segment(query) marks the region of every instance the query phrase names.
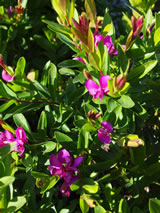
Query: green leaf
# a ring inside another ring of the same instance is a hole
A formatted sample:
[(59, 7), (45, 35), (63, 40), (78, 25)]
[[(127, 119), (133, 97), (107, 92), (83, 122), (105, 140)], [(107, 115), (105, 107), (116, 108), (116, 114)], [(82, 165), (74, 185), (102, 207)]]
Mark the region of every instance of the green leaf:
[(75, 71), (71, 69), (65, 68), (61, 68), (60, 67), (59, 72), (61, 75), (65, 75), (74, 76), (75, 75)]
[(9, 118), (18, 113), (21, 113), (29, 111), (37, 110), (41, 108), (42, 107), (44, 107), (44, 104), (37, 104), (25, 103), (21, 103), (23, 104), (19, 104), (13, 107), (8, 111), (7, 112), (3, 118), (3, 120), (5, 120)]
[(62, 25), (60, 25), (54, 22), (45, 20), (42, 20), (42, 22), (46, 23), (48, 28), (53, 31), (57, 33), (61, 33), (66, 35), (70, 35), (71, 33), (71, 32), (69, 28)]
[(127, 202), (123, 197), (120, 201), (118, 211), (118, 213), (129, 213), (129, 208)]
[(94, 213), (107, 213), (107, 212), (102, 206), (98, 204), (94, 209)]
[(3, 16), (4, 14), (4, 7), (2, 6), (0, 6), (0, 15)]
[(109, 70), (109, 60), (110, 62), (109, 58), (110, 59), (107, 47), (108, 46), (104, 45), (104, 58), (102, 70), (103, 74), (106, 75)]
[(80, 180), (75, 181), (74, 183), (72, 183), (70, 187), (71, 191), (75, 191), (79, 189), (81, 184)]
[(59, 39), (68, 46), (74, 51), (78, 53), (80, 51), (78, 49), (69, 37), (60, 33), (59, 32), (58, 37)]
[(9, 154), (7, 153), (10, 153), (16, 144), (16, 142), (14, 142), (10, 143), (10, 144), (0, 148), (0, 160), (1, 160), (7, 155)]
[(143, 64), (132, 69), (129, 73), (127, 77), (127, 80), (130, 81), (138, 78), (142, 78), (149, 72), (157, 65), (157, 60), (152, 60), (150, 61), (149, 61)]
[(38, 178), (44, 179), (42, 178), (46, 179), (44, 178), (50, 178), (50, 175), (46, 174), (41, 172), (31, 171), (31, 174), (35, 179)]
[(117, 106), (117, 102), (112, 98), (109, 98), (108, 102), (107, 103), (107, 110), (109, 113), (113, 111)]
[(96, 131), (96, 128), (94, 127), (89, 123), (85, 123), (81, 129), (80, 130), (78, 138), (77, 149), (82, 151), (83, 150), (88, 148), (89, 144), (89, 132)]
[(45, 140), (45, 137), (47, 133), (47, 116), (45, 111), (42, 111), (39, 119), (37, 129), (42, 138)]
[(91, 29), (89, 27), (88, 34), (88, 47), (90, 52), (94, 52), (94, 45), (95, 47), (94, 41), (94, 37)]
[(156, 21), (155, 26), (156, 31), (159, 27), (160, 29), (160, 12), (156, 13), (155, 14)]
[(160, 209), (160, 200), (155, 198), (151, 198), (149, 201), (149, 209), (150, 213), (159, 213)]
[(57, 70), (56, 66), (52, 63), (50, 63), (48, 69), (48, 89), (51, 95), (52, 99), (55, 99), (57, 95)]
[(80, 67), (83, 68), (85, 65), (81, 62), (77, 60), (72, 60), (68, 59), (70, 60), (66, 60), (58, 64), (58, 67), (64, 67), (62, 68), (66, 67), (65, 68)]
[(32, 170), (32, 167), (34, 163), (32, 158), (31, 155), (30, 156), (27, 152), (25, 155), (25, 157), (26, 158), (22, 159), (23, 166), (24, 165), (27, 169), (28, 172), (31, 168)]
[(0, 113), (5, 111), (6, 110), (11, 106), (14, 104), (15, 104), (15, 100), (11, 100), (5, 103), (0, 106)]
[(156, 47), (160, 41), (160, 27), (158, 28), (157, 28), (154, 34), (154, 41)]
[(93, 165), (92, 163), (92, 165), (84, 166), (83, 167), (83, 172), (84, 170), (87, 174), (87, 172), (91, 172), (95, 171), (96, 172), (100, 172), (105, 171), (114, 167), (115, 167), (116, 164), (115, 161), (111, 160), (106, 160), (108, 161), (100, 162), (99, 164), (99, 162)]
[(135, 104), (132, 99), (128, 96), (126, 95), (122, 95), (120, 99), (117, 100), (117, 101), (122, 107), (127, 108), (132, 108)]
[(15, 212), (23, 207), (27, 201), (25, 197), (26, 196), (18, 196), (14, 198), (12, 198), (14, 199), (8, 202), (7, 210), (4, 212), (8, 213), (11, 213)]
[(136, 207), (134, 207), (132, 211), (132, 213), (144, 213), (140, 208)]
[(85, 8), (88, 18), (89, 18), (92, 25), (92, 27), (96, 27), (96, 6), (94, 0), (85, 0)]
[(88, 56), (89, 62), (90, 64), (96, 68), (99, 69), (99, 62), (100, 60), (97, 54), (93, 53), (89, 53), (89, 58)]
[(20, 126), (26, 131), (24, 132), (30, 133), (28, 134), (32, 135), (31, 129), (29, 124), (25, 117), (22, 113), (18, 113), (18, 114), (13, 115), (13, 119), (17, 126), (17, 127)]
[[(115, 30), (112, 20), (109, 14), (109, 10), (110, 9), (106, 8), (104, 18), (102, 27), (103, 35), (106, 35), (107, 34), (111, 36), (111, 38), (112, 36), (114, 41)], [(108, 30), (108, 26), (110, 26), (110, 29), (108, 33)], [(107, 31), (105, 27), (107, 26)]]
[(44, 154), (48, 153), (52, 151), (56, 148), (56, 143), (52, 141), (46, 141), (48, 142), (44, 142), (41, 146), (44, 148), (43, 153)]
[(73, 141), (70, 137), (63, 133), (56, 131), (55, 134), (56, 139), (59, 143), (64, 142), (72, 142)]
[(42, 194), (46, 192), (48, 190), (54, 187), (57, 182), (58, 182), (60, 178), (57, 176), (52, 176), (51, 178), (50, 176), (49, 182), (46, 182), (43, 186), (40, 193)]
[(0, 96), (4, 98), (10, 98), (17, 99), (17, 96), (15, 92), (11, 89), (4, 83), (2, 82), (4, 81), (0, 80), (0, 92), (1, 90)]
[(41, 96), (44, 97), (48, 102), (48, 99), (52, 98), (51, 97), (49, 92), (48, 89), (37, 81), (35, 81), (31, 83), (31, 90), (33, 88), (37, 91), (41, 98)]
[(86, 192), (93, 194), (97, 193), (99, 188), (99, 186), (97, 182), (92, 180), (91, 178), (85, 178), (83, 181), (84, 186), (83, 184), (82, 188), (86, 190)]
[(76, 103), (81, 97), (83, 95), (87, 92), (85, 87), (83, 86), (79, 88), (73, 92), (69, 95), (68, 100), (69, 104), (73, 104), (72, 105)]
[[(0, 191), (1, 189), (2, 190), (8, 186), (8, 185), (13, 183), (15, 179), (15, 177), (11, 176), (5, 176), (1, 178), (0, 179)], [(1, 191), (0, 192), (1, 194)]]
[(152, 9), (153, 8), (153, 4), (154, 4), (158, 1), (156, 0), (148, 0), (146, 6), (146, 12), (150, 7)]
[(26, 61), (24, 57), (20, 57), (17, 63), (15, 75), (16, 76), (16, 80), (22, 80), (23, 77), (26, 64)]
[(82, 212), (83, 213), (87, 213), (89, 211), (89, 207), (85, 200), (80, 196), (80, 201), (79, 199), (80, 204), (80, 208)]
[(119, 44), (118, 47), (118, 67), (120, 68), (120, 72), (124, 73), (128, 71), (129, 67), (129, 61), (127, 56), (122, 46)]
[(62, 22), (65, 22), (66, 8), (66, 1), (56, 0), (51, 0), (51, 3), (54, 10), (56, 11), (60, 18)]

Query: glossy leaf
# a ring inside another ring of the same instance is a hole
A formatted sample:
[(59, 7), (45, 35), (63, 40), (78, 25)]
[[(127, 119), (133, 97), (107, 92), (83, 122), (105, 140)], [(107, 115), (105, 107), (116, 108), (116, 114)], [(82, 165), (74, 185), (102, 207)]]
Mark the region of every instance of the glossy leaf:
[(24, 57), (23, 57), (19, 58), (19, 59), (17, 63), (15, 75), (16, 76), (16, 80), (22, 80), (23, 77), (26, 64), (26, 61)]
[(149, 200), (149, 209), (150, 213), (159, 213), (160, 207), (160, 200), (155, 198), (153, 198)]

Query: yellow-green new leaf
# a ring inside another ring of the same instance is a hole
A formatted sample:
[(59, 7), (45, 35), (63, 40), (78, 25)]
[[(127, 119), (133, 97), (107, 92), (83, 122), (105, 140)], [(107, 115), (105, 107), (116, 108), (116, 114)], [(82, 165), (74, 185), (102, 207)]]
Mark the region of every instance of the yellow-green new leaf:
[(91, 25), (95, 27), (96, 27), (96, 6), (94, 0), (85, 0), (85, 8), (87, 15), (90, 20)]

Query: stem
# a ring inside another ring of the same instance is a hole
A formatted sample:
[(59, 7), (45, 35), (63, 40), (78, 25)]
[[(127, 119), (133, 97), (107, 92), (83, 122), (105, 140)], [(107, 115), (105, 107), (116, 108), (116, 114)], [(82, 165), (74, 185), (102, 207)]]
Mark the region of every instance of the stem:
[(100, 73), (103, 77), (103, 73), (102, 70), (99, 70)]
[[(44, 104), (55, 105), (59, 105), (59, 103), (54, 102), (50, 101), (46, 102), (48, 101), (34, 101), (20, 100), (15, 100), (14, 98), (15, 101), (19, 103), (25, 103), (38, 104)], [(0, 98), (0, 101), (8, 101), (12, 100), (14, 99), (7, 98)]]

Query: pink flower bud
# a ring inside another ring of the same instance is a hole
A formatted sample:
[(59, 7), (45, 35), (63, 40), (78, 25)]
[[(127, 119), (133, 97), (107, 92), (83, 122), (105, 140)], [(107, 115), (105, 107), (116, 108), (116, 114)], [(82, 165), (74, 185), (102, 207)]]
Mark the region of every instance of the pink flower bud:
[(137, 21), (136, 19), (133, 15), (131, 18), (133, 32), (132, 39), (133, 40), (139, 35), (143, 25), (144, 19), (143, 21), (143, 16), (139, 18), (138, 19)]

